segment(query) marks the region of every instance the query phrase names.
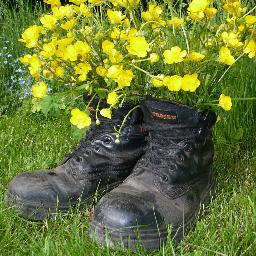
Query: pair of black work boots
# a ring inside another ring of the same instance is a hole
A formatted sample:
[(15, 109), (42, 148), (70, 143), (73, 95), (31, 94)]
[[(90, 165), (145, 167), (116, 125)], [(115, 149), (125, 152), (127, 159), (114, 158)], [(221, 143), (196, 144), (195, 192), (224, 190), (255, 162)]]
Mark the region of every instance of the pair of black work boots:
[(117, 144), (114, 128), (118, 129), (126, 114), (135, 106), (125, 105), (113, 111), (112, 119), (101, 118), (99, 126), (93, 125), (85, 138), (75, 150), (54, 170), (45, 170), (23, 173), (12, 180), (6, 193), (6, 198), (9, 205), (15, 207), (21, 216), (35, 220), (39, 220), (56, 215), (57, 212), (67, 212), (71, 206), (82, 205), (87, 205), (96, 193), (102, 191), (109, 192), (96, 204), (90, 234), (101, 244), (114, 247), (121, 243), (126, 248), (135, 249), (139, 243), (146, 249), (152, 250), (157, 249), (164, 244), (171, 226), (171, 234), (175, 241), (180, 241), (190, 228), (195, 219), (201, 204), (209, 201), (214, 185), (214, 180), (212, 170), (213, 155), (214, 151), (211, 133), (211, 128), (216, 120), (215, 114), (209, 111), (198, 112), (194, 108), (164, 100), (146, 99), (141, 102), (141, 107), (134, 110), (124, 124), (121, 135)]

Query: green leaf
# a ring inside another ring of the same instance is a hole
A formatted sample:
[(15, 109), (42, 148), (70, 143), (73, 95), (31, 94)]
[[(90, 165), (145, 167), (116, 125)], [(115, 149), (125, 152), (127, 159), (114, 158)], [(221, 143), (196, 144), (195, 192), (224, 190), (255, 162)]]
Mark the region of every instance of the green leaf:
[(106, 98), (107, 94), (107, 90), (105, 89), (97, 89), (96, 92), (99, 97), (103, 99), (104, 98)]
[(41, 100), (37, 99), (38, 98), (33, 98), (32, 101), (32, 106), (31, 111), (34, 113), (38, 112), (42, 109)]
[(87, 127), (82, 129), (78, 129), (78, 128), (74, 126), (73, 125), (71, 129), (72, 133), (72, 137), (76, 140), (79, 141), (85, 137), (86, 133), (86, 132), (88, 129)]
[(62, 110), (66, 108), (66, 107), (62, 98), (57, 96), (51, 96), (49, 95), (45, 97), (41, 100), (41, 110), (46, 116), (49, 115), (53, 116), (57, 116), (60, 114), (60, 110)]

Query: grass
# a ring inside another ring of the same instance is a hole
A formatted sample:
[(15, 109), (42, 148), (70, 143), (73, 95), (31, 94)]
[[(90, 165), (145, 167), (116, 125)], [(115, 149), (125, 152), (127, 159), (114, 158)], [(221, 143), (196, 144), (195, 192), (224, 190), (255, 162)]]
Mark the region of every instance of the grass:
[[(5, 96), (6, 100), (0, 102), (8, 111), (0, 112), (0, 255), (96, 255), (201, 255), (255, 255), (256, 247), (256, 204), (255, 174), (256, 164), (256, 145), (255, 136), (256, 124), (255, 120), (256, 112), (256, 101), (235, 101), (233, 110), (222, 117), (222, 121), (215, 125), (214, 134), (216, 153), (214, 168), (217, 179), (217, 188), (216, 195), (210, 206), (202, 209), (194, 227), (179, 245), (174, 245), (170, 242), (158, 252), (146, 253), (141, 249), (136, 253), (124, 251), (115, 251), (100, 247), (88, 237), (88, 228), (94, 205), (83, 211), (75, 209), (65, 215), (59, 215), (55, 221), (33, 222), (27, 221), (17, 216), (4, 202), (4, 194), (11, 178), (22, 172), (43, 168), (54, 167), (78, 142), (72, 135), (72, 130), (65, 114), (61, 114), (58, 118), (47, 118), (40, 114), (31, 114), (30, 109), (30, 101), (26, 100), (14, 108), (9, 102), (13, 100), (15, 95), (9, 94), (2, 90), (0, 94)], [(24, 50), (21, 45), (16, 43), (22, 28), (36, 19), (37, 11), (33, 12), (29, 6), (22, 5), (20, 0), (20, 6), (16, 12), (6, 8), (0, 3), (1, 20), (0, 34), (0, 45), (8, 38), (11, 43), (10, 51), (14, 57)], [(256, 95), (256, 71), (256, 62), (240, 62), (239, 67), (226, 76), (222, 84), (223, 88), (230, 84), (234, 87), (233, 96), (240, 97), (252, 97)], [(13, 72), (1, 66), (0, 71), (0, 80), (3, 84)]]
[[(13, 116), (5, 116), (1, 118), (0, 127), (0, 171), (1, 175), (0, 208), (0, 255), (146, 255), (142, 250), (136, 254), (129, 252), (110, 251), (100, 247), (90, 240), (87, 234), (92, 208), (82, 211), (75, 210), (69, 214), (58, 216), (56, 221), (30, 222), (16, 216), (14, 212), (5, 205), (3, 196), (8, 184), (12, 177), (26, 170), (32, 170), (56, 165), (63, 157), (77, 142), (73, 139), (70, 127), (65, 116), (61, 116), (57, 119), (47, 119), (41, 115), (29, 114), (29, 104), (25, 103)], [(210, 206), (202, 210), (194, 228), (180, 245), (174, 247), (175, 255), (252, 255), (256, 247), (255, 238), (255, 221), (256, 207), (255, 178), (256, 156), (255, 151), (245, 150), (234, 154), (229, 158), (229, 145), (220, 145), (217, 138), (216, 147), (219, 152), (214, 164), (218, 182), (216, 196)], [(172, 248), (169, 244), (165, 249), (165, 254), (161, 251), (149, 255), (171, 255)], [(217, 136), (219, 130), (216, 125)]]

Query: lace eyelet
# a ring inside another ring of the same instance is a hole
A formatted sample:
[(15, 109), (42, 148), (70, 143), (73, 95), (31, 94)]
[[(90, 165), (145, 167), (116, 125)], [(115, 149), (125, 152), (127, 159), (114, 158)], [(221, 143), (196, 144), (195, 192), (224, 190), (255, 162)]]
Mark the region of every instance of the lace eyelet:
[(164, 175), (165, 176), (161, 176), (161, 180), (164, 182), (168, 182), (168, 176)]
[(192, 133), (195, 134), (199, 133), (198, 132), (198, 130), (194, 128), (193, 130), (192, 128)]
[(89, 156), (91, 153), (91, 151), (90, 150), (86, 150), (85, 152), (85, 156)]
[(100, 147), (99, 146), (95, 146), (94, 148), (96, 152), (99, 152), (100, 151)]
[(184, 145), (184, 149), (187, 153), (188, 152), (192, 151), (192, 145), (190, 144), (186, 144)]
[(78, 156), (75, 158), (76, 162), (81, 162), (82, 161), (82, 157)]
[(177, 154), (176, 157), (179, 162), (183, 162), (184, 160), (184, 156), (181, 154)]
[(111, 137), (107, 136), (103, 138), (103, 143), (106, 144), (110, 144), (112, 140)]

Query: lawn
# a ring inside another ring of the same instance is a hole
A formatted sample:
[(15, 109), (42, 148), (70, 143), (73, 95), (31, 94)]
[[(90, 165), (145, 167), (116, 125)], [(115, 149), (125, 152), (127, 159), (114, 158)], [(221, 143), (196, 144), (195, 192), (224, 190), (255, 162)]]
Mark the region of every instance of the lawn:
[[(256, 124), (255, 120), (256, 112), (256, 100), (234, 101), (233, 110), (225, 116), (214, 127), (215, 152), (214, 171), (217, 178), (216, 194), (209, 206), (201, 209), (198, 219), (193, 228), (181, 243), (175, 246), (170, 239), (167, 245), (158, 252), (147, 253), (140, 248), (137, 253), (126, 251), (114, 251), (107, 248), (102, 248), (93, 242), (88, 235), (89, 226), (94, 204), (84, 210), (74, 209), (67, 214), (59, 214), (55, 220), (40, 222), (30, 222), (19, 217), (4, 203), (4, 193), (10, 180), (16, 175), (25, 171), (56, 166), (71, 149), (79, 142), (74, 136), (67, 116), (63, 113), (56, 117), (46, 117), (39, 113), (31, 114), (31, 100), (29, 96), (21, 101), (19, 94), (13, 93), (24, 90), (24, 85), (20, 86), (18, 82), (11, 92), (5, 85), (9, 83), (12, 75), (18, 76), (16, 70), (9, 65), (4, 63), (5, 58), (1, 57), (0, 62), (0, 159), (0, 255), (125, 255), (250, 255), (255, 255), (256, 247), (256, 173), (256, 142), (255, 138)], [(15, 60), (24, 50), (17, 40), (22, 29), (34, 20), (42, 8), (37, 6), (32, 9), (21, 1), (19, 7), (13, 11), (0, 2), (0, 52), (6, 51), (5, 56), (11, 54), (10, 61)], [(240, 62), (237, 68), (227, 75), (223, 81), (223, 85), (228, 84), (233, 86), (236, 98), (247, 98), (256, 96), (256, 62)], [(7, 49), (2, 49), (7, 40)]]

